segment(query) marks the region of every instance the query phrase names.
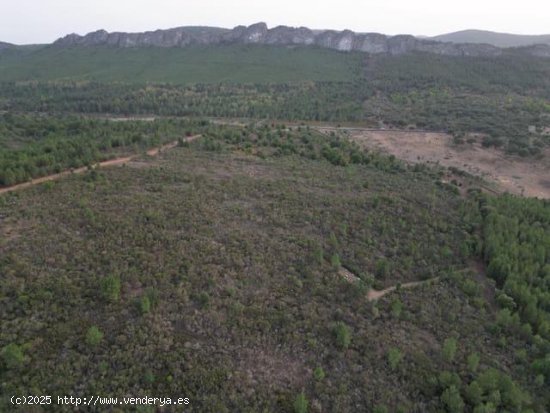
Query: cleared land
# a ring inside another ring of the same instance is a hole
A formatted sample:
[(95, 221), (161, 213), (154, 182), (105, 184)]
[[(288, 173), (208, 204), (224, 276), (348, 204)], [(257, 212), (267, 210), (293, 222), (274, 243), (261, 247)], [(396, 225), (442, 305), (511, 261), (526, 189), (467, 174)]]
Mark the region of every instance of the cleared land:
[[(385, 130), (369, 130), (351, 129), (346, 132), (350, 138), (361, 146), (386, 152), (408, 162), (417, 163), (436, 163), (446, 167), (454, 167), (483, 178), (488, 181), (493, 183), (503, 191), (525, 196), (543, 198), (550, 198), (550, 151), (547, 150), (541, 159), (523, 158), (505, 155), (501, 151), (491, 148), (483, 148), (479, 143), (467, 144), (458, 146), (453, 144), (453, 137), (443, 133)], [(331, 128), (319, 128), (327, 133)]]

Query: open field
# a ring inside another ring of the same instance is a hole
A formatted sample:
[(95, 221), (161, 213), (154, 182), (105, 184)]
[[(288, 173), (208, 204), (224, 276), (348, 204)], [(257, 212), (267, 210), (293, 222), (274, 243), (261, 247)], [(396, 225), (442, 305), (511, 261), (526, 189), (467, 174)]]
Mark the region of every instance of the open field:
[[(357, 130), (348, 130), (347, 135), (353, 140), (366, 148), (384, 151), (408, 162), (416, 163), (425, 162), (437, 164), (447, 167), (454, 167), (483, 178), (489, 182), (494, 183), (498, 189), (515, 194), (546, 199), (550, 197), (550, 151), (546, 150), (544, 156), (534, 159), (527, 159), (503, 154), (503, 152), (493, 148), (484, 148), (479, 143), (458, 145), (454, 145), (452, 136), (442, 133), (417, 132), (413, 131), (373, 130)], [(326, 131), (331, 129), (319, 128)]]

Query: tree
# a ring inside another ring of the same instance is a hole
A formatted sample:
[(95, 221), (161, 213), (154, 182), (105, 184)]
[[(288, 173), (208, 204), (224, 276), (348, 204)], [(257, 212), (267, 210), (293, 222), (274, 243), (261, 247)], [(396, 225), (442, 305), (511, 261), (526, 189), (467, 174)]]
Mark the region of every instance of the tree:
[(344, 350), (348, 348), (351, 341), (351, 333), (350, 329), (346, 324), (342, 322), (338, 322), (335, 327), (335, 332), (336, 340), (338, 347)]
[(396, 348), (392, 348), (388, 351), (387, 356), (389, 365), (392, 370), (395, 370), (399, 364), (403, 357), (403, 356), (399, 349)]
[(447, 338), (444, 342), (442, 352), (443, 358), (448, 362), (452, 362), (454, 359), (456, 353), (457, 347), (457, 340), (454, 338)]
[(376, 268), (375, 272), (378, 277), (383, 279), (387, 277), (389, 274), (389, 265), (387, 260), (385, 259), (379, 259), (376, 264)]
[(13, 369), (21, 366), (24, 362), (24, 354), (20, 346), (14, 343), (6, 345), (2, 350), (2, 357), (6, 365), (9, 369)]
[(341, 262), (338, 254), (336, 253), (332, 255), (331, 260), (331, 264), (334, 269), (339, 269), (341, 265)]
[(326, 375), (322, 367), (319, 366), (315, 368), (313, 374), (316, 381), (320, 381), (324, 379)]
[(476, 406), (477, 405), (481, 403), (483, 394), (483, 391), (477, 382), (474, 380), (466, 387), (465, 396), (470, 405)]
[(101, 291), (102, 295), (107, 301), (112, 302), (118, 301), (120, 297), (120, 291), (121, 287), (120, 278), (113, 276), (108, 276), (101, 280)]
[(468, 356), (467, 361), (468, 368), (470, 372), (475, 373), (477, 370), (479, 364), (480, 358), (479, 354), (477, 353), (473, 353)]
[(400, 317), (402, 312), (403, 306), (402, 302), (398, 299), (395, 300), (391, 302), (391, 310), (392, 314), (395, 318), (399, 318)]
[(98, 345), (102, 341), (103, 337), (104, 334), (96, 326), (92, 326), (87, 330), (86, 337), (86, 341), (90, 346), (94, 347)]
[(151, 304), (149, 297), (145, 296), (143, 296), (140, 300), (139, 304), (141, 313), (144, 314), (146, 314), (150, 312)]
[(464, 403), (460, 394), (459, 390), (453, 385), (446, 389), (441, 396), (441, 400), (444, 405), (449, 413), (462, 413), (464, 410)]
[(296, 398), (294, 402), (294, 412), (297, 413), (307, 413), (308, 409), (308, 402), (305, 396), (304, 392), (301, 392)]

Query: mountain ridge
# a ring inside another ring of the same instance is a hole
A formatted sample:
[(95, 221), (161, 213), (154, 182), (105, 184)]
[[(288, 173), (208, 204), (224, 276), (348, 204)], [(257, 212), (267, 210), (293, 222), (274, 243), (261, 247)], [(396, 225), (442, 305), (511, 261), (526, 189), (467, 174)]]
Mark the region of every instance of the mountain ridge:
[(348, 52), (353, 51), (377, 54), (399, 55), (414, 52), (425, 52), (453, 56), (497, 56), (502, 54), (502, 49), (490, 45), (480, 44), (460, 44), (436, 41), (429, 39), (420, 39), (410, 35), (389, 36), (378, 33), (357, 33), (350, 30), (337, 31), (333, 30), (312, 30), (306, 27), (277, 26), (269, 29), (266, 23), (261, 22), (248, 26), (238, 26), (232, 29), (228, 29), (198, 26), (184, 27), (136, 33), (114, 32), (110, 33), (104, 30), (100, 30), (83, 35), (70, 34), (55, 41), (53, 45), (60, 47), (79, 46), (94, 46), (105, 45), (124, 48), (139, 47), (185, 47), (190, 45), (257, 44), (295, 46), (315, 46)]

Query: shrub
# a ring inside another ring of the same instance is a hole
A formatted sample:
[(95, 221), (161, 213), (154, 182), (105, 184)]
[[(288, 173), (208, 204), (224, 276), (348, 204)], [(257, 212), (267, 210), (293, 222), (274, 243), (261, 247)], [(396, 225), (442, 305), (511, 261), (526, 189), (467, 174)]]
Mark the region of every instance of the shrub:
[(395, 370), (399, 364), (403, 357), (403, 356), (399, 349), (396, 348), (392, 348), (388, 351), (387, 356), (389, 365), (392, 370)]
[(119, 300), (120, 296), (121, 283), (119, 278), (114, 276), (106, 276), (101, 282), (101, 291), (103, 298), (110, 302), (114, 302)]
[(449, 413), (462, 413), (464, 410), (464, 401), (463, 401), (459, 391), (455, 386), (451, 386), (445, 390), (441, 396), (441, 400), (444, 405)]
[(319, 367), (316, 367), (313, 373), (315, 380), (320, 381), (324, 379), (326, 375), (322, 367), (318, 366)]
[(142, 314), (146, 314), (150, 312), (151, 307), (151, 303), (150, 299), (146, 296), (144, 296), (140, 299), (139, 306), (140, 310)]
[(457, 347), (457, 340), (454, 338), (447, 338), (444, 342), (442, 350), (442, 354), (445, 361), (449, 362), (453, 361), (456, 353)]
[(472, 373), (476, 372), (479, 364), (480, 358), (478, 353), (473, 353), (468, 356), (467, 361), (468, 368)]
[(90, 346), (94, 347), (98, 345), (102, 341), (103, 337), (103, 332), (100, 331), (97, 326), (92, 326), (87, 330), (86, 337), (86, 341)]
[(20, 346), (14, 343), (12, 343), (2, 348), (2, 357), (7, 367), (11, 369), (16, 368), (20, 366), (24, 363), (24, 354)]
[(351, 333), (350, 328), (346, 324), (342, 322), (338, 322), (334, 328), (336, 338), (336, 342), (339, 348), (344, 350), (348, 348), (351, 341)]
[(308, 402), (303, 392), (301, 392), (296, 398), (294, 402), (294, 412), (297, 413), (307, 413), (308, 409)]

